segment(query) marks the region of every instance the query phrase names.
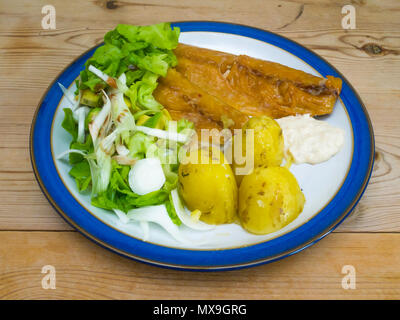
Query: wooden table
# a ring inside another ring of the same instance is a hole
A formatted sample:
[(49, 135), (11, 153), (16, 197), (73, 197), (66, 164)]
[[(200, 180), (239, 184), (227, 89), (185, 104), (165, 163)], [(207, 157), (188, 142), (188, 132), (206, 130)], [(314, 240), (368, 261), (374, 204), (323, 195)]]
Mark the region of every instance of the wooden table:
[[(222, 299), (287, 299), (308, 298), (341, 299), (377, 298), (400, 299), (400, 123), (400, 2), (396, 0), (337, 0), (237, 1), (194, 0), (176, 1), (151, 0), (147, 1), (55, 1), (3, 0), (0, 4), (0, 212), (0, 299), (45, 298), (64, 299), (77, 298), (82, 299), (123, 298), (142, 299), (199, 298)], [(278, 262), (249, 269), (219, 273), (197, 273), (168, 270), (146, 265), (123, 258), (97, 246), (75, 231), (63, 221), (48, 203), (36, 183), (29, 158), (28, 142), (31, 120), (37, 104), (48, 85), (66, 65), (88, 48), (100, 42), (105, 32), (115, 27), (117, 23), (145, 24), (179, 20), (214, 20), (245, 24), (273, 31), (299, 42), (323, 56), (342, 72), (356, 88), (365, 103), (373, 122), (376, 141), (376, 161), (371, 181), (355, 213), (329, 236), (307, 250)], [(341, 7), (349, 2), (356, 8), (356, 30), (343, 30), (341, 26)], [(41, 7), (50, 3), (56, 7), (56, 30), (42, 30), (41, 25)], [(56, 290), (43, 290), (41, 283), (43, 276), (41, 270), (44, 265), (53, 265), (56, 269)], [(356, 270), (356, 290), (342, 289), (343, 265), (353, 265)]]

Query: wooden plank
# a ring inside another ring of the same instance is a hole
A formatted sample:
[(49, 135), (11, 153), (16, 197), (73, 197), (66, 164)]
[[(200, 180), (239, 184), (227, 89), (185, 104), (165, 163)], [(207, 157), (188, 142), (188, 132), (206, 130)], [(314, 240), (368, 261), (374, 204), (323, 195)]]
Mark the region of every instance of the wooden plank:
[[(345, 0), (325, 0), (321, 1), (309, 0), (288, 0), (284, 1), (274, 0), (267, 1), (255, 0), (248, 2), (229, 0), (220, 1), (206, 0), (200, 2), (195, 0), (184, 0), (177, 3), (172, 3), (161, 0), (137, 1), (132, 0), (122, 1), (110, 1), (106, 0), (66, 3), (59, 0), (52, 2), (57, 11), (57, 19), (58, 28), (66, 25), (70, 27), (83, 26), (93, 28), (97, 26), (108, 29), (117, 23), (143, 24), (154, 23), (161, 21), (192, 20), (205, 20), (203, 19), (226, 21), (253, 25), (274, 30), (294, 31), (319, 30), (334, 28), (341, 29), (341, 8), (350, 2)], [(357, 27), (362, 30), (371, 29), (378, 31), (396, 31), (399, 19), (398, 2), (394, 0), (381, 1), (377, 0), (368, 1), (362, 0), (350, 1), (357, 9)], [(41, 7), (48, 3), (44, 0), (35, 2), (24, 0), (17, 3), (6, 2), (2, 3), (2, 15), (7, 14), (7, 19), (1, 19), (1, 26), (11, 26), (6, 22), (14, 22), (22, 18), (28, 24), (24, 25), (22, 22), (18, 25), (21, 29), (30, 30), (29, 25), (34, 20), (41, 22)], [(77, 11), (86, 12), (84, 16), (75, 15)], [(36, 23), (36, 28), (40, 28), (40, 24)], [(394, 19), (387, 19), (389, 14)]]
[[(203, 273), (178, 271), (153, 267), (118, 256), (96, 245), (77, 233), (65, 232), (0, 232), (0, 284), (0, 299), (7, 299), (172, 299), (314, 299), (400, 299), (400, 257), (397, 250), (400, 243), (400, 234), (332, 234), (315, 245), (298, 254), (271, 264), (236, 271)], [(44, 275), (40, 271), (44, 265), (53, 265), (56, 269), (56, 290), (44, 290), (41, 286), (41, 281)], [(356, 290), (346, 290), (342, 288), (342, 269), (344, 265), (353, 265), (356, 271)]]

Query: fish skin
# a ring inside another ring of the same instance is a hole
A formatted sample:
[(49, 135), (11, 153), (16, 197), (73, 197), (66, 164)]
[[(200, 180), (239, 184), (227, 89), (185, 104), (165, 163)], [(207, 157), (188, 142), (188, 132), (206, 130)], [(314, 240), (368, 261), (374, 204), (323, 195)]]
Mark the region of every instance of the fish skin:
[(179, 44), (174, 52), (178, 60), (176, 68), (170, 68), (166, 76), (159, 79), (159, 84), (154, 93), (155, 99), (168, 109), (174, 121), (183, 118), (194, 122), (196, 130), (216, 128), (220, 130), (224, 128), (222, 117), (232, 119), (230, 129), (241, 128), (250, 116), (258, 116), (265, 115), (275, 118), (298, 114), (325, 115), (331, 113), (341, 90), (342, 80), (331, 76), (324, 78), (315, 76), (274, 62), (262, 60), (243, 55), (235, 55), (227, 53), (183, 44)]
[(230, 129), (240, 128), (248, 121), (248, 116), (225, 103), (196, 86), (181, 74), (171, 67), (168, 72), (166, 77), (159, 79), (159, 83), (153, 94), (156, 100), (166, 107), (173, 119), (180, 116), (194, 122), (197, 128), (211, 128), (224, 129), (223, 119), (227, 118), (232, 119)]
[(183, 74), (187, 79), (200, 88), (243, 113), (253, 116), (266, 115), (276, 118), (298, 114), (324, 115), (332, 112), (335, 103), (340, 93), (342, 83), (341, 79), (330, 76), (322, 78), (273, 62), (261, 60), (243, 55), (238, 56), (203, 48), (180, 44), (175, 51), (178, 60), (177, 71)]

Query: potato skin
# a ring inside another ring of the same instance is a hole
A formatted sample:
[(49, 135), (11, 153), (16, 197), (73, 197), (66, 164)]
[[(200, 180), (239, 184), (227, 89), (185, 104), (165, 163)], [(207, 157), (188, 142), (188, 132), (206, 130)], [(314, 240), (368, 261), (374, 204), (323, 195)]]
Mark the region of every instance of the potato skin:
[[(238, 191), (236, 182), (231, 167), (226, 161), (222, 152), (218, 148), (213, 148), (214, 152), (219, 155), (220, 162), (216, 163), (212, 163), (212, 152), (209, 152), (205, 157), (199, 152), (200, 163), (194, 163), (180, 164), (178, 172), (179, 184), (179, 192), (189, 210), (193, 211), (197, 209), (201, 211), (200, 221), (210, 224), (218, 224), (231, 223), (237, 220), (237, 211)], [(203, 162), (208, 159), (209, 164)]]
[[(282, 162), (284, 154), (284, 143), (282, 131), (278, 123), (270, 117), (264, 116), (252, 117), (242, 128), (242, 154), (247, 156), (245, 158), (253, 157), (254, 161), (254, 167), (263, 166), (280, 166)], [(254, 147), (249, 149), (246, 148), (246, 129), (254, 129)], [(244, 164), (240, 165), (235, 161), (235, 157), (233, 157), (233, 168), (239, 185), (244, 175), (238, 175), (237, 168), (244, 167)], [(234, 136), (234, 140), (238, 138)], [(234, 142), (234, 148), (235, 146), (235, 140)]]
[(282, 228), (291, 222), (300, 214), (304, 207), (305, 199), (296, 179), (290, 171), (284, 167), (257, 167), (251, 174), (244, 176), (239, 189), (239, 216), (243, 228), (252, 233), (261, 235), (274, 232)]

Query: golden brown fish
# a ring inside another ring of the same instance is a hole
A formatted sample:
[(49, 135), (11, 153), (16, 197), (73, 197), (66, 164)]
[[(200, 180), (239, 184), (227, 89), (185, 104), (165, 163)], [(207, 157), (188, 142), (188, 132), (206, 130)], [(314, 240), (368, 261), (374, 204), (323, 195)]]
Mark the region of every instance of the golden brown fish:
[(167, 76), (159, 79), (159, 84), (153, 94), (157, 101), (161, 103), (170, 113), (173, 119), (185, 118), (195, 123), (196, 128), (201, 129), (210, 129), (214, 128), (221, 129), (228, 126), (230, 129), (239, 128), (248, 120), (248, 116), (225, 103), (201, 89), (193, 84), (181, 74), (174, 69), (169, 69)]
[[(276, 63), (253, 58), (243, 55), (238, 56), (212, 50), (181, 44), (174, 51), (178, 59), (177, 71), (193, 84), (219, 100), (245, 114), (253, 116), (266, 115), (277, 118), (289, 115), (301, 114), (322, 115), (331, 113), (341, 90), (342, 80), (331, 76), (320, 78), (292, 68)], [(168, 82), (169, 74), (166, 78)]]

